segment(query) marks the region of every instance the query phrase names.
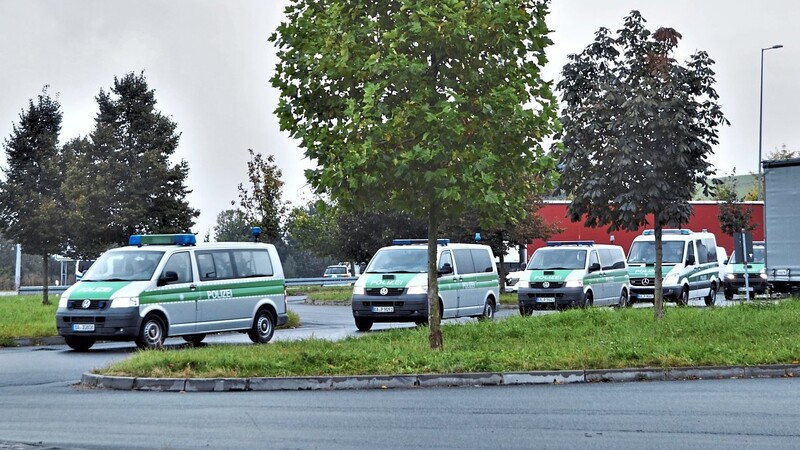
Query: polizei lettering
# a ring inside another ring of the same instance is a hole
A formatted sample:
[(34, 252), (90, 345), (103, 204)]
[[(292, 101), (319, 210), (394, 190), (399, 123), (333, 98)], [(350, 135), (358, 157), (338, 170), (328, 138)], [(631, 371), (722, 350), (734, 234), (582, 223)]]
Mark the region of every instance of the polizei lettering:
[(231, 289), (223, 289), (221, 290), (211, 290), (207, 291), (207, 299), (216, 299), (231, 298), (233, 297)]

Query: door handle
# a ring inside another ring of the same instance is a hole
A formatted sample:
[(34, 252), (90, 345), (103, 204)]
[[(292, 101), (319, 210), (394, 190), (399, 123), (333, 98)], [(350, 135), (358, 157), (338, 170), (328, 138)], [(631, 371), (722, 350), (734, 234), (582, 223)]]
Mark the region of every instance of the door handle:
[(191, 291), (195, 291), (197, 287), (195, 284), (191, 284), (189, 287), (189, 288)]

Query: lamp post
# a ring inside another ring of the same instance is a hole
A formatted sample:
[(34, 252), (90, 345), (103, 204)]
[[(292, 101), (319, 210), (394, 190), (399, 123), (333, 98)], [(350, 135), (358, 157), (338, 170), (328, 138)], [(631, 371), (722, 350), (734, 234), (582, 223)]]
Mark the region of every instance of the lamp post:
[(758, 157), (757, 198), (756, 200), (763, 200), (762, 195), (762, 163), (761, 165), (762, 157), (762, 135), (763, 113), (763, 86), (764, 64), (764, 51), (774, 49), (778, 49), (784, 46), (780, 44), (761, 49), (760, 74), (760, 94), (759, 117), (759, 127), (758, 150)]

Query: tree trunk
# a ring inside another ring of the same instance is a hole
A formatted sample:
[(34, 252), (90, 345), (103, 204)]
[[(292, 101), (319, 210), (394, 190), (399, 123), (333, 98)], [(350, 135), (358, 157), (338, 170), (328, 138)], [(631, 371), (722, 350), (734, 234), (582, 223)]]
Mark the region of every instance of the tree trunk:
[(437, 210), (434, 204), (430, 206), (428, 218), (428, 245), (427, 250), (428, 260), (427, 269), (428, 275), (429, 337), (429, 342), (431, 349), (441, 349), (443, 346), (443, 340), (441, 328), (441, 312), (439, 307), (438, 294), (437, 251), (437, 247), (438, 221), (436, 216)]
[(49, 280), (49, 269), (48, 265), (49, 261), (49, 256), (46, 252), (43, 255), (43, 294), (42, 305), (49, 305), (49, 296), (48, 292)]
[(654, 298), (654, 320), (664, 320), (664, 304), (662, 282), (663, 284), (662, 273), (662, 262), (663, 258), (662, 239), (662, 226), (658, 214), (655, 214), (654, 222), (655, 248), (656, 255), (655, 262), (655, 275)]

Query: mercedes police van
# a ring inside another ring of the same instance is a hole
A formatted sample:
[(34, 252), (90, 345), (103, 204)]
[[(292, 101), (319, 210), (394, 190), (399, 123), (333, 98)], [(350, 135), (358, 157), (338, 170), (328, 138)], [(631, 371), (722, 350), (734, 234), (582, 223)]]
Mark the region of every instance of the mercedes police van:
[[(707, 306), (713, 305), (718, 291), (722, 286), (719, 278), (720, 266), (717, 255), (715, 235), (706, 231), (697, 232), (687, 229), (663, 229), (662, 234), (662, 290), (665, 301), (675, 302), (679, 305), (687, 305), (690, 298), (703, 298)], [(634, 239), (628, 255), (628, 268), (631, 285), (631, 302), (653, 302), (655, 297), (655, 239), (654, 230), (648, 229)]]
[[(427, 239), (395, 239), (392, 245), (380, 249), (373, 257), (363, 273), (354, 285), (352, 300), (352, 310), (356, 326), (360, 331), (368, 331), (375, 322), (412, 322), (423, 324), (428, 322)], [(499, 279), (492, 250), (488, 245), (452, 243), (445, 239), (439, 239), (437, 243), (437, 256), (439, 303), (442, 318), (471, 317), (492, 319), (499, 303)]]
[[(768, 277), (765, 267), (765, 245), (764, 241), (753, 241), (753, 252), (747, 265), (734, 263), (736, 252), (732, 253), (730, 258), (727, 262), (724, 283), (724, 296), (726, 300), (732, 300), (735, 294), (752, 298), (756, 295), (765, 294), (768, 289)], [(747, 275), (747, 284), (745, 281), (745, 275)]]
[(549, 241), (546, 246), (536, 250), (517, 284), (519, 310), (521, 315), (531, 315), (534, 309), (559, 309), (572, 306), (589, 307), (593, 305), (603, 305), (628, 306), (630, 288), (625, 255), (622, 247), (614, 245), (596, 244), (592, 241)]
[[(109, 250), (96, 260), (81, 279), (61, 295), (56, 315), (57, 330), (70, 347), (79, 351), (86, 351), (98, 340), (133, 341), (141, 348), (160, 348), (168, 336), (181, 336), (189, 343), (198, 344), (210, 333), (234, 331), (246, 332), (254, 343), (266, 343), (272, 338), (275, 327), (285, 324), (288, 320), (283, 269), (275, 247), (270, 244), (251, 242), (197, 244), (194, 234), (156, 235), (135, 235), (130, 237), (129, 246)], [(260, 228), (253, 228), (255, 242), (260, 232)]]

